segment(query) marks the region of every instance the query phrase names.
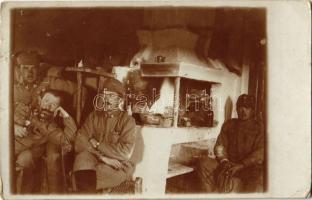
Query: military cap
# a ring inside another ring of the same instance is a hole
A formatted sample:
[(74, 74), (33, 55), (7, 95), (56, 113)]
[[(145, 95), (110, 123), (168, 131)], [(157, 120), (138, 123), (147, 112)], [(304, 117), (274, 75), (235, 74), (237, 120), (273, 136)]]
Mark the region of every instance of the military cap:
[(121, 96), (124, 96), (125, 94), (125, 90), (122, 83), (116, 79), (112, 78), (109, 78), (105, 80), (103, 84), (103, 87), (102, 92), (105, 89), (112, 92), (115, 92)]
[(40, 64), (40, 56), (35, 52), (22, 52), (18, 54), (16, 58), (16, 63), (19, 65), (36, 65)]
[(238, 107), (245, 106), (243, 107), (254, 108), (255, 106), (255, 97), (252, 95), (243, 94), (241, 95), (240, 95), (237, 101), (236, 106)]

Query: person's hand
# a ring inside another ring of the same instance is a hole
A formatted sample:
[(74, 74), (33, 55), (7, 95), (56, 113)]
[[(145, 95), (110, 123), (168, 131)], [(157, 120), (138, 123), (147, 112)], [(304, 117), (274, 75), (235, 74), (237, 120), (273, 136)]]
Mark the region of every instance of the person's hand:
[(31, 123), (32, 127), (33, 125), (32, 133), (33, 133), (38, 136), (41, 136), (48, 135), (49, 132), (48, 127), (49, 124), (48, 123), (39, 121), (37, 118), (32, 118)]
[(220, 167), (224, 169), (227, 168), (228, 169), (232, 167), (233, 165), (234, 164), (227, 159), (225, 158), (221, 160), (220, 163)]
[(122, 163), (116, 159), (109, 158), (104, 156), (100, 156), (99, 159), (106, 164), (112, 167), (117, 170), (122, 168)]
[(101, 156), (100, 152), (93, 148), (94, 147), (89, 146), (88, 148), (87, 146), (87, 151), (93, 154), (94, 154), (98, 159), (100, 155)]
[(66, 153), (64, 154), (71, 152), (72, 150), (72, 145), (70, 144), (64, 144), (63, 146), (62, 144), (62, 149), (63, 153)]
[(65, 118), (69, 117), (69, 114), (60, 106), (54, 111), (54, 115), (52, 116), (56, 117), (58, 115), (63, 118)]
[(99, 147), (99, 142), (95, 139), (93, 138), (92, 137), (89, 141), (94, 149), (97, 149), (98, 145)]
[(14, 133), (15, 137), (21, 137), (21, 138), (27, 135), (27, 131), (26, 128), (17, 124), (14, 124)]
[(230, 173), (234, 175), (235, 174), (244, 168), (245, 167), (241, 164), (232, 163), (232, 166), (229, 170)]

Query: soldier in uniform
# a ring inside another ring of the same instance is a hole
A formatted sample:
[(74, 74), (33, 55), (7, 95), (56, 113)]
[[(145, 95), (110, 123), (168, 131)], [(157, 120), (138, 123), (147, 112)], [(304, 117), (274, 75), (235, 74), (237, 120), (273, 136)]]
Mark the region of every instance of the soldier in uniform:
[(91, 112), (78, 132), (75, 144), (75, 150), (77, 154), (74, 163), (74, 171), (77, 188), (79, 193), (94, 193), (98, 190), (105, 190), (118, 185), (128, 179), (131, 178), (134, 171), (134, 164), (129, 160), (134, 148), (135, 142), (135, 120), (125, 111), (123, 111), (122, 104), (125, 92), (121, 82), (115, 79), (107, 79), (104, 84), (103, 93), (97, 95), (94, 102), (95, 111)]
[[(73, 97), (73, 105), (76, 106), (77, 92), (77, 85), (69, 80), (64, 80), (61, 76), (61, 68), (56, 67), (52, 67), (48, 70), (47, 75), (42, 82), (39, 81), (38, 70), (41, 60), (39, 55), (35, 52), (22, 52), (17, 54), (14, 60), (15, 76), (14, 91), (13, 89), (14, 94), (13, 98), (14, 104), (14, 132), (16, 136), (23, 136), (26, 132), (23, 126), (30, 109), (36, 107), (38, 104), (38, 98), (45, 90), (50, 89), (62, 91), (67, 93)], [(86, 96), (86, 88), (83, 88), (83, 102)]]
[[(38, 103), (38, 98), (45, 90), (49, 89), (62, 91), (73, 97), (73, 107), (77, 106), (76, 105), (78, 89), (77, 84), (69, 80), (62, 79), (62, 68), (58, 67), (51, 67), (48, 71), (45, 78), (41, 82), (39, 81), (38, 70), (41, 60), (39, 55), (35, 52), (20, 52), (16, 57), (14, 61), (15, 66), (15, 74), (14, 95), (14, 121), (25, 120), (17, 117), (23, 117), (31, 107), (36, 107)], [(15, 132), (22, 136), (24, 132), (20, 126), (15, 126)], [(83, 87), (82, 94), (82, 104), (84, 104), (85, 98), (87, 96), (87, 92), (85, 87)]]
[[(201, 161), (199, 167), (199, 177), (202, 188), (205, 192), (220, 192), (224, 191), (231, 192), (263, 192), (264, 152), (264, 132), (262, 124), (258, 121), (254, 119), (255, 98), (250, 95), (243, 94), (238, 98), (236, 106), (238, 117), (237, 119), (230, 119), (223, 124), (221, 131), (214, 148), (216, 159), (206, 158)], [(232, 186), (224, 190), (222, 184), (226, 184), (229, 179), (223, 175), (231, 175)], [(222, 172), (227, 172), (223, 174)]]
[(20, 124), (25, 122), (28, 111), (29, 112), (31, 104), (35, 101), (34, 95), (36, 90), (38, 87), (38, 67), (40, 63), (40, 59), (38, 55), (34, 52), (25, 52), (18, 54), (15, 60), (15, 74), (14, 95), (14, 130), (16, 136), (24, 136), (26, 132)]
[[(14, 84), (14, 98), (13, 96), (14, 105), (13, 109), (14, 115), (14, 138), (21, 138), (26, 137), (27, 133), (26, 127), (26, 122), (31, 109), (32, 102), (35, 100), (34, 96), (35, 92), (38, 87), (38, 68), (40, 63), (40, 59), (38, 55), (34, 52), (20, 52), (14, 60), (15, 83)], [(32, 160), (33, 153), (30, 151), (19, 151), (15, 152), (17, 176), (17, 193), (27, 193), (32, 192), (34, 184), (33, 183), (34, 179), (33, 172), (34, 168)], [(27, 183), (23, 180), (27, 180), (28, 185), (24, 183)], [(14, 145), (17, 146), (18, 144)]]
[[(57, 90), (68, 92), (74, 96), (76, 92), (76, 88), (74, 83), (62, 79), (56, 76), (58, 69), (54, 68), (49, 69), (46, 80), (49, 81), (39, 83), (38, 78), (38, 67), (40, 63), (40, 57), (34, 52), (23, 52), (18, 54), (15, 60), (16, 83), (14, 85), (14, 127), (15, 145), (16, 167), (18, 174), (18, 192), (27, 193), (33, 192), (34, 186), (32, 183), (34, 179), (33, 172), (36, 162), (43, 157), (45, 150), (47, 155), (48, 171), (49, 178), (48, 179), (49, 192), (53, 193), (57, 193), (61, 191), (59, 180), (62, 176), (59, 174), (60, 168), (59, 162), (60, 150), (60, 146), (73, 140), (75, 136), (76, 126), (74, 121), (60, 105), (61, 96)], [(51, 113), (58, 113), (63, 120), (64, 129), (61, 129), (56, 125), (53, 117), (48, 120), (44, 117), (51, 117)], [(36, 109), (39, 113), (30, 120), (31, 113), (33, 113)], [(48, 139), (39, 135), (50, 135), (51, 131), (53, 136)], [(30, 124), (37, 130), (26, 128)], [(32, 133), (38, 132), (37, 137)], [(44, 118), (39, 118), (41, 113)], [(49, 89), (50, 93), (46, 93)]]
[[(60, 91), (48, 90), (44, 92), (42, 99), (40, 99), (38, 108), (31, 109), (27, 119), (25, 122), (26, 126), (24, 127), (25, 135), (15, 137), (15, 142), (16, 168), (19, 169), (24, 169), (24, 174), (26, 171), (33, 172), (35, 165), (39, 159), (44, 157), (44, 153), (46, 152), (47, 171), (47, 177), (48, 193), (60, 193), (62, 190), (61, 185), (62, 177), (60, 160), (61, 148), (68, 153), (71, 149), (71, 146), (74, 140), (77, 128), (74, 120), (61, 106), (61, 95)], [(26, 176), (21, 179), (26, 183), (28, 190), (21, 190), (21, 192), (31, 192), (32, 182), (33, 177)], [(61, 117), (64, 127), (63, 129), (56, 121), (55, 118), (57, 116)]]

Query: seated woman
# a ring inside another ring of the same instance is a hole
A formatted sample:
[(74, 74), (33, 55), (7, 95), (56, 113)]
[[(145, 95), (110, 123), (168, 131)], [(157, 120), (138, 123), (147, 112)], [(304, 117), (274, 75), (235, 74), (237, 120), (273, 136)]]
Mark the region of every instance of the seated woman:
[(78, 130), (75, 145), (76, 156), (74, 164), (74, 173), (78, 192), (83, 193), (96, 193), (96, 191), (110, 188), (118, 185), (131, 178), (134, 171), (134, 164), (129, 160), (134, 148), (136, 135), (135, 132), (135, 121), (127, 112), (123, 110), (124, 89), (121, 82), (114, 79), (107, 79), (104, 84), (104, 88), (100, 89), (104, 92), (95, 96), (94, 104), (95, 110), (89, 115), (80, 129)]

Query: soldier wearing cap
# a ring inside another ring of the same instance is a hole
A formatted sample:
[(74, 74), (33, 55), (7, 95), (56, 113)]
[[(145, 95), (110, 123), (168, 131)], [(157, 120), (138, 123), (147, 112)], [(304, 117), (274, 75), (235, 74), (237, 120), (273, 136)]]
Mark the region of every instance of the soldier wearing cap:
[(228, 120), (223, 125), (214, 148), (216, 159), (208, 158), (201, 160), (199, 167), (199, 177), (202, 189), (207, 192), (225, 191), (217, 187), (220, 187), (220, 171), (225, 168), (227, 168), (226, 172), (232, 176), (231, 188), (226, 191), (241, 192), (263, 192), (264, 148), (264, 131), (261, 123), (254, 119), (254, 114), (255, 100), (254, 96), (244, 94), (238, 97), (236, 106), (238, 118)]
[(14, 86), (14, 101), (22, 102), (25, 104), (29, 104), (32, 98), (31, 99), (31, 94), (33, 90), (37, 87), (38, 81), (38, 69), (40, 62), (40, 57), (34, 52), (23, 52), (19, 54), (18, 54), (15, 60), (15, 78), (17, 83)]
[(125, 92), (122, 83), (115, 79), (107, 79), (104, 83), (104, 88), (100, 89), (101, 93), (96, 96), (94, 100), (94, 111), (91, 112), (78, 132), (75, 144), (75, 150), (77, 154), (74, 163), (75, 178), (78, 191), (82, 193), (93, 193), (97, 190), (104, 190), (118, 185), (130, 178), (131, 178), (134, 171), (134, 167), (133, 163), (129, 161), (131, 155), (134, 148), (136, 135), (135, 134), (135, 120), (124, 111), (122, 105)]
[[(60, 78), (60, 69), (54, 67), (49, 69), (45, 80), (38, 84), (38, 67), (41, 61), (39, 56), (34, 52), (22, 52), (16, 56), (15, 62), (16, 76), (17, 83), (14, 84), (14, 127), (15, 145), (16, 167), (18, 174), (18, 178), (17, 182), (21, 182), (17, 189), (21, 193), (32, 193), (34, 188), (33, 179), (34, 181), (34, 170), (38, 160), (44, 156), (45, 150), (47, 158), (48, 187), (49, 193), (58, 193), (62, 191), (60, 181), (61, 177), (59, 160), (61, 147), (66, 146), (68, 147), (74, 139), (76, 131), (76, 126), (75, 122), (72, 118), (60, 105), (62, 98), (60, 91), (68, 92), (73, 95), (76, 89), (75, 84), (69, 81), (64, 80)], [(53, 115), (55, 114), (63, 118), (62, 122), (63, 130), (55, 121)], [(38, 110), (38, 116), (34, 117), (30, 120), (35, 110)], [(36, 130), (27, 128), (30, 124), (36, 127)], [(38, 137), (33, 133), (38, 131), (40, 135), (46, 137)]]
[[(38, 73), (38, 68), (41, 62), (41, 58), (37, 53), (32, 51), (33, 52), (22, 52), (16, 55), (14, 61), (15, 73), (14, 96), (14, 132), (15, 136), (21, 137), (25, 135), (26, 131), (23, 127), (27, 118), (29, 115), (31, 109), (37, 107), (39, 99), (45, 90), (50, 89), (62, 91), (72, 95), (75, 103), (75, 97), (77, 92), (77, 88), (76, 84), (70, 81), (61, 78), (61, 68), (52, 67), (48, 70), (47, 77), (40, 83)], [(85, 97), (86, 92), (84, 87), (83, 93)]]
[(38, 84), (38, 67), (40, 63), (40, 57), (34, 52), (22, 52), (16, 56), (15, 63), (15, 79), (16, 81), (14, 85), (14, 119), (15, 125), (14, 123), (15, 136), (22, 136), (25, 134), (25, 130), (19, 125), (23, 125), (30, 110), (30, 106), (35, 99), (34, 94), (37, 88)]
[[(41, 62), (40, 56), (36, 52), (30, 51), (32, 52), (22, 52), (16, 55), (14, 60), (15, 68), (15, 78), (16, 82), (14, 85), (14, 112), (15, 132), (18, 136), (22, 136), (25, 132), (20, 125), (24, 125), (25, 118), (28, 114), (31, 108), (37, 106), (40, 95), (42, 95), (45, 90), (49, 89), (62, 91), (72, 96), (73, 98), (73, 102), (72, 106), (75, 108), (77, 104), (77, 96), (78, 90), (77, 84), (69, 80), (65, 80), (62, 76), (63, 68), (59, 67), (50, 67), (45, 77), (40, 83), (38, 73), (38, 68)], [(86, 87), (83, 87), (82, 94), (82, 101), (83, 106), (87, 95)]]

